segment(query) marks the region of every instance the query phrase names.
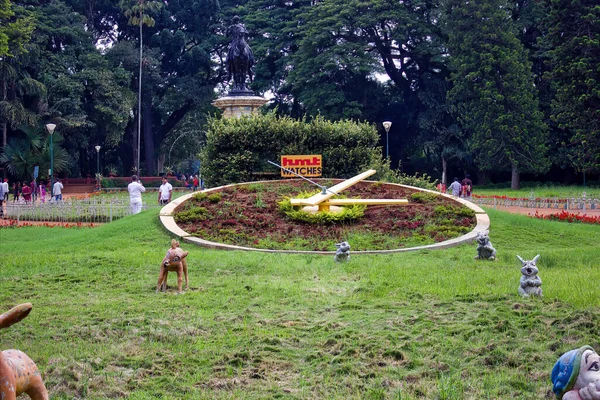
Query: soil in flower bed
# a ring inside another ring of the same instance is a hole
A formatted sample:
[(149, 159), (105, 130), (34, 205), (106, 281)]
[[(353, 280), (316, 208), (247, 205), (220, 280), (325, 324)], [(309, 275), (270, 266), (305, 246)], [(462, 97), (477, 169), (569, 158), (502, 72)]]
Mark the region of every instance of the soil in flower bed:
[[(449, 198), (394, 185), (376, 182), (360, 182), (342, 193), (345, 198), (408, 199), (409, 205), (367, 206), (363, 217), (354, 221), (321, 225), (292, 221), (279, 210), (278, 202), (290, 196), (305, 192), (317, 193), (314, 186), (302, 180), (292, 180), (283, 182), (263, 182), (240, 185), (213, 192), (198, 194), (175, 208), (175, 220), (183, 230), (193, 235), (209, 241), (263, 249), (318, 250), (335, 251), (335, 242), (348, 241), (354, 250), (384, 250), (418, 246), (439, 242), (460, 236), (471, 231), (476, 224), (475, 214), (472, 210)], [(319, 183), (329, 187), (340, 180), (319, 180)]]

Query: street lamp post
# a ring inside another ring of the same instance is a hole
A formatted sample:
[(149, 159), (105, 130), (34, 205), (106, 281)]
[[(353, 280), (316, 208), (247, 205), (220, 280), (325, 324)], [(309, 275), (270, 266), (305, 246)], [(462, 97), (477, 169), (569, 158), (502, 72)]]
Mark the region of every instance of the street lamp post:
[(53, 134), (55, 130), (56, 126), (55, 124), (46, 124), (46, 129), (48, 130), (50, 137), (50, 171), (51, 187), (50, 185), (51, 196), (52, 198), (53, 192)]
[(97, 145), (95, 147), (97, 154), (97, 172), (96, 176), (97, 186), (97, 190), (100, 190), (100, 182), (99, 163), (99, 152), (101, 148), (101, 146)]
[(382, 124), (386, 132), (386, 159), (389, 158), (389, 131), (391, 127), (392, 123), (391, 121), (384, 121)]

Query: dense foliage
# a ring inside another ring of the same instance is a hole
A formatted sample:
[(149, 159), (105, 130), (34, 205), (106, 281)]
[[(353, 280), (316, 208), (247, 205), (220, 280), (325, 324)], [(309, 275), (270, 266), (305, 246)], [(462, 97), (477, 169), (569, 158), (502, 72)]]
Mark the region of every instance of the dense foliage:
[[(505, 1), (421, 0), (406, 2), (343, 0), (314, 1), (224, 0), (163, 1), (159, 0), (0, 0), (0, 167), (10, 178), (29, 179), (36, 164), (44, 178), (50, 156), (46, 123), (54, 123), (61, 140), (53, 143), (53, 154), (63, 154), (54, 167), (58, 175), (83, 176), (96, 173), (96, 145), (100, 145), (100, 172), (130, 175), (135, 164), (139, 139), (142, 175), (152, 175), (170, 168), (188, 173), (197, 169), (196, 156), (204, 146), (207, 116), (217, 110), (210, 105), (218, 93), (226, 93), (224, 62), (229, 39), (224, 35), (232, 17), (239, 14), (249, 30), (249, 41), (257, 60), (252, 90), (273, 97), (269, 106), (280, 116), (338, 121), (350, 118), (377, 126), (377, 145), (389, 149), (390, 165), (412, 175), (417, 172), (443, 178), (470, 172), (479, 184), (488, 179), (511, 179), (517, 188), (521, 172), (541, 176), (550, 169), (549, 180), (573, 181), (577, 173), (600, 174), (600, 7), (592, 0)], [(380, 125), (385, 119), (393, 122), (388, 136)]]
[(269, 160), (276, 163), (280, 163), (280, 155), (311, 154), (322, 154), (323, 177), (349, 178), (377, 164), (380, 159), (380, 149), (376, 147), (378, 138), (376, 130), (369, 124), (350, 121), (331, 122), (319, 117), (309, 120), (297, 120), (287, 117), (277, 117), (273, 112), (268, 114), (237, 119), (210, 119), (207, 124), (207, 141), (202, 153), (203, 176), (207, 185), (212, 186), (251, 180), (258, 173), (268, 172), (279, 173), (278, 168), (268, 163)]

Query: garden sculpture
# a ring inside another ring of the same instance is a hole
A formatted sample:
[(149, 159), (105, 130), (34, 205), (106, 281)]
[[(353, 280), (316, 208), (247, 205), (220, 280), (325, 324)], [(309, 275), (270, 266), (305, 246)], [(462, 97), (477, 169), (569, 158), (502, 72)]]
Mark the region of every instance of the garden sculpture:
[(350, 259), (350, 245), (346, 242), (345, 241), (340, 243), (335, 244), (336, 248), (337, 248), (336, 253), (334, 258), (335, 262), (348, 262)]
[(158, 293), (159, 291), (166, 292), (167, 286), (168, 271), (177, 271), (178, 293), (179, 294), (183, 293), (182, 288), (182, 276), (185, 276), (186, 289), (189, 289), (188, 271), (186, 258), (189, 253), (182, 250), (178, 241), (172, 238), (170, 249), (167, 252), (161, 264), (156, 291)]
[(561, 356), (552, 369), (551, 378), (554, 393), (559, 400), (600, 400), (600, 356), (589, 346), (583, 346), (581, 348), (569, 351)]
[(232, 25), (227, 30), (227, 35), (232, 38), (227, 55), (226, 61), (228, 74), (227, 81), (231, 80), (232, 76), (234, 81), (233, 90), (229, 92), (229, 95), (253, 95), (254, 93), (246, 87), (246, 76), (248, 76), (251, 83), (253, 80), (253, 73), (252, 68), (254, 64), (254, 58), (253, 53), (246, 41), (246, 37), (248, 33), (243, 23), (241, 23), (238, 16), (234, 16), (232, 20)]
[(521, 296), (527, 297), (531, 295), (536, 296), (542, 296), (542, 291), (541, 287), (542, 283), (541, 278), (537, 274), (539, 271), (536, 265), (537, 260), (538, 260), (540, 256), (539, 254), (529, 261), (523, 260), (519, 255), (515, 256), (521, 261), (522, 265), (521, 271), (522, 275), (520, 279), (520, 285), (518, 291)]
[(496, 260), (496, 249), (492, 245), (489, 238), (489, 231), (485, 231), (481, 232), (477, 232), (476, 236), (477, 248), (477, 256), (475, 257), (476, 261), (477, 259)]
[[(0, 353), (0, 400), (14, 400), (24, 392), (33, 400), (48, 400), (49, 396), (38, 369), (35, 363), (24, 353), (18, 350), (5, 350)], [(32, 306), (29, 302), (15, 307), (0, 316), (0, 329), (6, 328), (22, 320), (30, 313)]]

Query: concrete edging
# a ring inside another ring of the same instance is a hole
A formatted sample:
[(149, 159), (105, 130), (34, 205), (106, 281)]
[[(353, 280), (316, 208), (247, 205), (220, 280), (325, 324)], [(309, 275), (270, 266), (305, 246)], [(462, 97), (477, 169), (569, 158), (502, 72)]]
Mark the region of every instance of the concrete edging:
[[(336, 251), (316, 251), (282, 250), (260, 249), (226, 244), (208, 241), (194, 236), (182, 230), (174, 221), (173, 213), (176, 207), (186, 201), (197, 192), (193, 192), (176, 199), (162, 208), (159, 214), (159, 219), (166, 230), (188, 243), (192, 243), (207, 248), (225, 250), (232, 250), (253, 251), (269, 253), (310, 254), (334, 255)], [(411, 186), (385, 182), (385, 184), (393, 185), (431, 193), (449, 198), (473, 210), (476, 215), (477, 223), (474, 229), (470, 232), (462, 236), (442, 242), (429, 245), (407, 248), (384, 250), (352, 251), (352, 255), (359, 254), (386, 254), (412, 251), (425, 250), (444, 249), (460, 245), (460, 244), (472, 242), (475, 238), (478, 232), (489, 230), (490, 224), (490, 220), (487, 214), (482, 208), (471, 202), (461, 198), (457, 198), (451, 195), (440, 193), (435, 191)], [(231, 187), (252, 184), (278, 182), (285, 182), (289, 180), (264, 181), (248, 182), (226, 185), (204, 190), (203, 192), (207, 193), (220, 190)], [(373, 181), (363, 181), (366, 182), (375, 182)]]

